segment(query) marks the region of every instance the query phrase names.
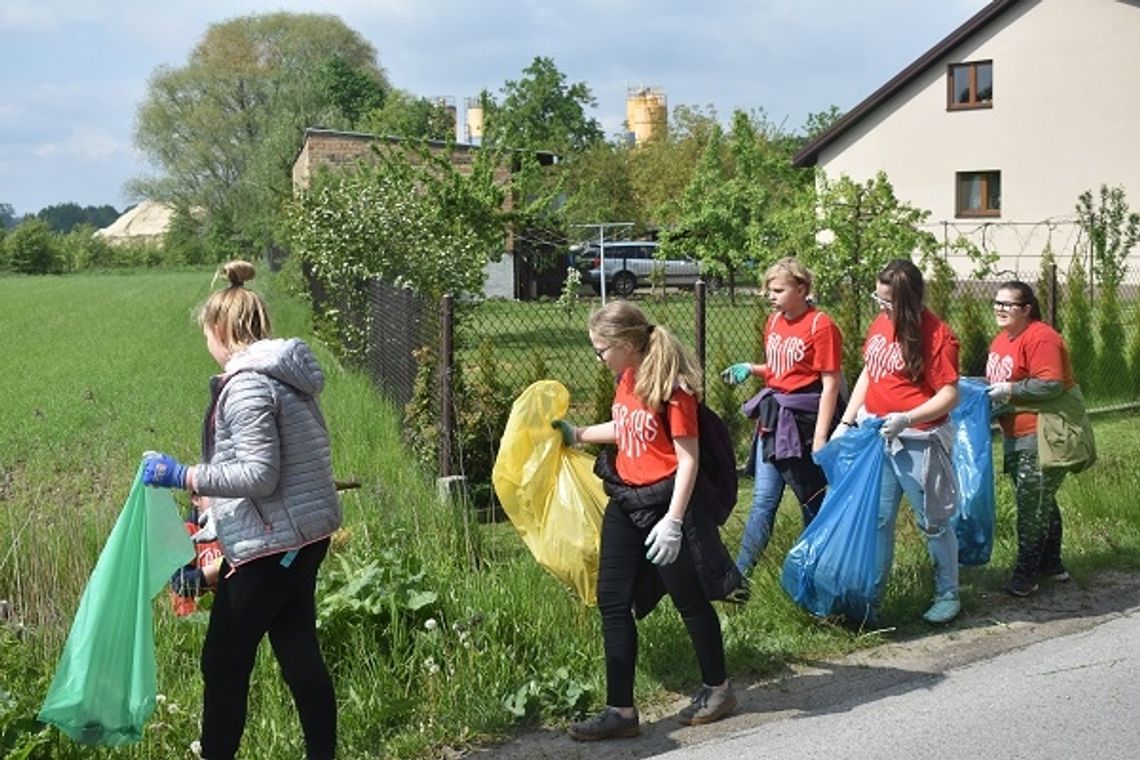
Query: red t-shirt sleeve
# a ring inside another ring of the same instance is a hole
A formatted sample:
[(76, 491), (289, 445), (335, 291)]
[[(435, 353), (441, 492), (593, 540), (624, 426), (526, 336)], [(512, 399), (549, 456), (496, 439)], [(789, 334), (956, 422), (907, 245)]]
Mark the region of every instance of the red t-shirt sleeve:
[(840, 330), (826, 315), (822, 315), (814, 337), (814, 369), (819, 372), (832, 372), (839, 371), (841, 367), (842, 351), (842, 338)]
[(1031, 359), (1028, 363), (1030, 376), (1035, 379), (1057, 381), (1066, 381), (1065, 372), (1064, 349), (1060, 339), (1042, 330), (1035, 340), (1025, 345), (1025, 354)]
[(958, 381), (959, 377), (958, 367), (959, 359), (959, 342), (956, 336), (945, 323), (939, 322), (927, 342), (930, 352), (925, 361), (925, 374), (927, 383), (935, 393), (944, 386)]
[(691, 437), (698, 437), (698, 426), (697, 403), (695, 396), (678, 387), (673, 393), (666, 405), (665, 412), (668, 416), (668, 428), (672, 438)]

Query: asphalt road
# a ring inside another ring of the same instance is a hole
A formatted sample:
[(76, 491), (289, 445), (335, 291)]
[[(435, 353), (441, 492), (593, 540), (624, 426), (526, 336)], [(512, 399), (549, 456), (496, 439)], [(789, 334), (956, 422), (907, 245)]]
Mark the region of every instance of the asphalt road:
[(931, 677), (928, 682), (878, 694), (874, 699), (835, 705), (831, 712), (793, 716), (732, 735), (653, 756), (665, 760), (721, 760), (725, 758), (874, 759), (958, 760), (965, 757), (992, 760), (1084, 759), (1123, 760), (1140, 756), (1140, 608), (1102, 623), (1089, 630), (1047, 640)]
[(888, 635), (888, 643), (835, 659), (795, 663), (779, 677), (749, 684), (735, 683), (740, 707), (726, 719), (708, 726), (682, 727), (669, 716), (687, 702), (680, 694), (673, 703), (642, 711), (642, 735), (638, 738), (585, 744), (573, 742), (559, 728), (529, 732), (503, 744), (464, 751), (454, 756), (511, 760), (639, 760), (643, 758), (792, 759), (946, 760), (964, 758), (1044, 760), (1131, 760), (1140, 754), (1140, 573), (1106, 572), (1045, 588), (1029, 599), (1013, 599), (999, 592), (986, 593), (952, 626), (909, 638)]

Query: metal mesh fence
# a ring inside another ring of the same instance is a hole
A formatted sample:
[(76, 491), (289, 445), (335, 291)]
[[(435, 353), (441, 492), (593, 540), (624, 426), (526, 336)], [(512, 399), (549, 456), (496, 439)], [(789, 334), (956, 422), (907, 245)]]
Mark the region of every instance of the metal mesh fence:
[[(438, 419), (407, 419), (407, 430), (443, 425), (436, 441), (452, 443), (440, 461), (440, 474), (464, 474), (473, 482), (488, 481), (497, 446), (512, 400), (536, 379), (556, 379), (571, 391), (570, 420), (582, 425), (608, 418), (614, 382), (592, 351), (586, 328), (587, 316), (603, 302), (598, 292), (563, 274), (559, 296), (547, 284), (540, 295), (530, 286), (530, 301), (504, 298), (456, 299), (453, 358), (441, 343), (446, 326), (441, 323), (439, 305), (401, 288), (378, 282), (361, 283), (359, 291), (332, 305), (314, 288), (317, 307), (340, 310), (340, 343), (356, 349), (373, 381), (395, 402), (405, 405), (418, 393), (436, 394), (413, 412)], [(946, 257), (957, 277), (927, 280), (927, 304), (950, 324), (961, 341), (960, 369), (963, 375), (983, 376), (989, 345), (996, 331), (991, 302), (1002, 280), (1020, 279), (1035, 287), (1045, 318), (1060, 330), (1070, 346), (1075, 374), (1092, 409), (1113, 408), (1140, 400), (1140, 266), (1128, 267), (1125, 281), (1111, 292), (1090, 282), (1087, 253), (1078, 250), (1070, 256), (1037, 258), (1032, 269), (1023, 256), (1017, 270), (1004, 270), (986, 279), (960, 278), (971, 266), (966, 258)], [(704, 359), (706, 402), (724, 417), (734, 432), (742, 457), (750, 437), (750, 428), (739, 413), (739, 405), (760, 388), (755, 380), (735, 388), (718, 381), (719, 369), (737, 361), (760, 361), (763, 355), (761, 332), (770, 309), (761, 289), (746, 278), (733, 288), (644, 285), (629, 295), (654, 323), (664, 325)], [(846, 323), (844, 340), (856, 362), (864, 331), (874, 314), (869, 296), (874, 284), (868, 282), (866, 292), (850, 296), (862, 299), (858, 320)], [(526, 266), (549, 277), (573, 263), (562, 248), (547, 246), (552, 261), (539, 261), (531, 254)], [(424, 345), (441, 365), (433, 369), (432, 381), (417, 390), (416, 377), (421, 365), (413, 352)], [(819, 306), (834, 317), (843, 305), (824, 301)], [(850, 382), (859, 369), (857, 364), (847, 367)], [(440, 406), (450, 397), (449, 415)]]

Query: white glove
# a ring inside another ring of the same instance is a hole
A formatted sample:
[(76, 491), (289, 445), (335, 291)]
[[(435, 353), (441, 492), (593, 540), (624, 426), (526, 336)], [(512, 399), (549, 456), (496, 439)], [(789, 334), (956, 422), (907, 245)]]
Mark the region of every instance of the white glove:
[(999, 382), (990, 385), (987, 390), (988, 397), (994, 404), (1004, 404), (1010, 400), (1012, 393), (1012, 384), (1009, 382)]
[(845, 435), (851, 428), (856, 426), (843, 421), (840, 421), (828, 440), (833, 441)]
[(675, 561), (680, 552), (682, 536), (682, 521), (671, 517), (665, 516), (654, 525), (644, 543), (649, 548), (645, 557), (656, 565), (667, 565)]
[(905, 413), (894, 412), (886, 415), (880, 430), (882, 437), (888, 440), (892, 440), (898, 436), (903, 431), (911, 426), (911, 419), (909, 415)]
[(217, 540), (217, 531), (215, 519), (212, 510), (206, 510), (199, 513), (198, 520), (198, 525), (200, 529), (191, 536), (192, 540), (196, 543), (204, 543)]

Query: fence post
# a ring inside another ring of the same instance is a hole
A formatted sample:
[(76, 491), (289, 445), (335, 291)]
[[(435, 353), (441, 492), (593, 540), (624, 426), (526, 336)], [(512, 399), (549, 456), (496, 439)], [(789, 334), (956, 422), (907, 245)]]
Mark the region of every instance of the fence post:
[(439, 474), (442, 479), (452, 475), (452, 446), (454, 429), (453, 408), (453, 341), (454, 333), (452, 296), (443, 295), (440, 302), (441, 337), (440, 352), (440, 423)]
[(698, 279), (694, 286), (695, 308), (695, 345), (697, 357), (703, 373), (706, 365), (706, 285), (703, 279)]
[(1058, 282), (1057, 273), (1057, 264), (1054, 260), (1051, 264), (1049, 275), (1050, 291), (1050, 306), (1049, 323), (1051, 327), (1056, 328), (1057, 322)]

